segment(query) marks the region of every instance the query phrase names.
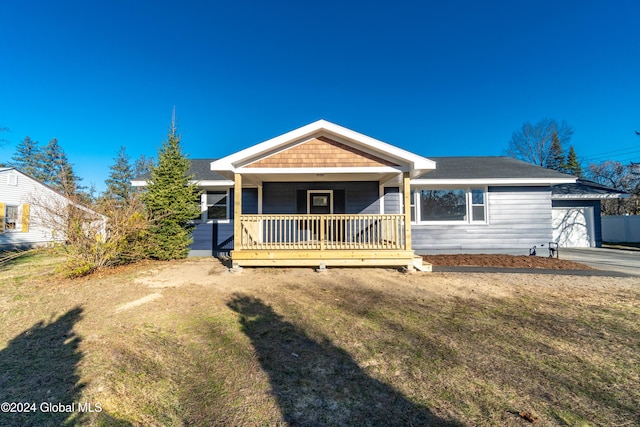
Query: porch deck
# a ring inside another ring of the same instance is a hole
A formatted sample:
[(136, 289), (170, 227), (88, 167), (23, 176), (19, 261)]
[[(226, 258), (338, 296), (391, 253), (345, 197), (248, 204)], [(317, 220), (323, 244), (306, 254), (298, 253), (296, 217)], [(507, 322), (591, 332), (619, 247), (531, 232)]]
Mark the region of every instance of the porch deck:
[(234, 265), (239, 266), (353, 266), (384, 266), (407, 267), (413, 264), (414, 253), (406, 245), (404, 214), (331, 214), (323, 215), (311, 214), (289, 215), (244, 215), (240, 216), (240, 238), (231, 254)]

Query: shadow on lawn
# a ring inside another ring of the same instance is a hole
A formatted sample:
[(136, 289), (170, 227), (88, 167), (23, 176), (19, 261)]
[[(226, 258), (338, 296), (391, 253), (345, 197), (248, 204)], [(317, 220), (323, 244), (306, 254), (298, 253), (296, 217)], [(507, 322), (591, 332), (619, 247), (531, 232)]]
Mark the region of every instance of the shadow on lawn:
[(263, 369), (269, 375), (272, 389), (280, 407), (285, 422), (291, 425), (419, 425), (460, 426), (435, 416), (428, 408), (412, 402), (390, 386), (367, 375), (347, 352), (335, 346), (327, 339), (316, 341), (294, 324), (286, 321), (261, 300), (237, 294), (227, 305), (241, 315), (240, 322), (244, 332), (251, 340)]
[[(18, 404), (27, 404), (28, 411), (16, 412), (0, 412), (0, 426), (56, 426), (70, 424), (73, 419), (77, 420), (86, 414), (78, 412), (78, 403), (83, 403), (80, 393), (84, 387), (77, 370), (78, 365), (82, 358), (82, 353), (78, 348), (81, 338), (73, 331), (74, 325), (82, 319), (83, 308), (75, 307), (50, 323), (40, 321), (8, 342), (6, 347), (0, 351), (0, 402), (14, 402)], [(127, 426), (104, 412), (97, 416), (108, 425)], [(75, 407), (67, 406), (75, 403)], [(92, 406), (95, 411), (95, 403)]]
[(47, 412), (46, 404), (69, 404), (76, 402), (82, 388), (76, 368), (83, 355), (78, 350), (80, 339), (73, 331), (73, 327), (82, 317), (82, 308), (75, 307), (51, 323), (40, 321), (11, 340), (0, 353), (0, 365), (3, 369), (0, 373), (0, 402), (10, 402), (35, 404), (35, 408), (30, 406), (29, 412), (0, 414), (0, 425), (61, 425), (72, 414), (64, 412)]

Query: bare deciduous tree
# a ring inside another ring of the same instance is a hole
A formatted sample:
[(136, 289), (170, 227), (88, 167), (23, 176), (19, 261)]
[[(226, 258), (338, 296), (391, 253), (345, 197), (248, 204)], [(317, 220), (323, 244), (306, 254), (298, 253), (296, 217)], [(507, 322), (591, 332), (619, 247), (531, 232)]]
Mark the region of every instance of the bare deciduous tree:
[(83, 205), (73, 196), (66, 197), (55, 191), (49, 190), (34, 194), (29, 201), (32, 208), (34, 225), (53, 231), (49, 237), (52, 242), (65, 257), (66, 261), (62, 267), (65, 274), (72, 277), (86, 275), (98, 269), (129, 263), (147, 257), (147, 248), (149, 223), (143, 212), (143, 207), (138, 197), (134, 198), (127, 204), (116, 203), (112, 198), (101, 205), (104, 215)]
[(617, 161), (606, 161), (598, 164), (593, 163), (589, 165), (587, 172), (589, 179), (612, 188), (630, 193), (631, 197), (624, 199), (605, 200), (602, 204), (602, 213), (605, 215), (617, 215), (630, 214), (637, 215), (640, 211), (639, 207), (640, 187), (640, 164), (634, 164), (625, 165)]
[(560, 146), (566, 146), (570, 140), (574, 130), (563, 120), (560, 124), (554, 119), (544, 118), (534, 125), (528, 122), (524, 123), (521, 129), (514, 131), (509, 142), (509, 147), (506, 152), (508, 156), (515, 158), (544, 167), (551, 167), (553, 162), (551, 146), (556, 137)]

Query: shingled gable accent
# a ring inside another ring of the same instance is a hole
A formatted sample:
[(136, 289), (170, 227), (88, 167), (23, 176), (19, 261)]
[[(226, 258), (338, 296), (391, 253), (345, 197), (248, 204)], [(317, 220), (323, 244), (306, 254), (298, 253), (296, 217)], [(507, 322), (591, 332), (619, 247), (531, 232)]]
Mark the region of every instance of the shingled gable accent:
[[(408, 172), (411, 178), (422, 175), (436, 168), (435, 162), (402, 149), (324, 120), (319, 120), (310, 124), (232, 154), (211, 163), (211, 170), (229, 179), (234, 179), (235, 174), (272, 174), (283, 173), (287, 174), (324, 173), (385, 173)], [(307, 155), (318, 147), (324, 150), (319, 154), (298, 158), (299, 153)]]
[(398, 166), (394, 163), (354, 148), (324, 136), (320, 136), (312, 139), (259, 160), (245, 167), (250, 168), (276, 168), (307, 167), (311, 168), (326, 167), (365, 167)]

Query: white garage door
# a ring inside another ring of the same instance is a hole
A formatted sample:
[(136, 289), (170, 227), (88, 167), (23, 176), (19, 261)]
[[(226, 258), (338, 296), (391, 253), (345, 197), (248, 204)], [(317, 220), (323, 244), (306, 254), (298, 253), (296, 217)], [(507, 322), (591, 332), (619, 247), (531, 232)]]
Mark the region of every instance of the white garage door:
[(595, 247), (594, 211), (592, 207), (579, 207), (569, 208), (564, 207), (560, 208), (552, 208), (552, 214), (553, 236), (554, 241), (558, 243), (560, 247)]

